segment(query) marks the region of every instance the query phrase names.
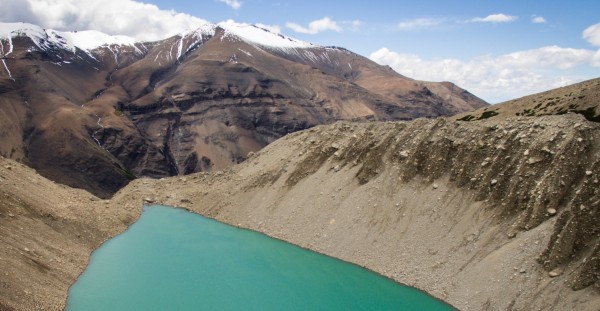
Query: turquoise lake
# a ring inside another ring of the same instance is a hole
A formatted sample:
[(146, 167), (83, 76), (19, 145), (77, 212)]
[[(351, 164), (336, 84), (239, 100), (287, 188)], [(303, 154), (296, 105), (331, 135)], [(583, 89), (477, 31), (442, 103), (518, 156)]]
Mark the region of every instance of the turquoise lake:
[(66, 311), (91, 310), (332, 310), (454, 310), (451, 306), (416, 289), (398, 284), (386, 278), (355, 265), (313, 252), (253, 231), (240, 229), (179, 209), (155, 205), (146, 207), (139, 220), (124, 233), (108, 241), (93, 253), (89, 265), (70, 290)]

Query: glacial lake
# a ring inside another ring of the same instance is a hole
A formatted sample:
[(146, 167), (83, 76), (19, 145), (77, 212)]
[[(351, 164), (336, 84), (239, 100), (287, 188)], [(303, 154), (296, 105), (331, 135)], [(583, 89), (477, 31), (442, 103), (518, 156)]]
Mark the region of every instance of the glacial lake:
[(66, 311), (91, 310), (271, 310), (454, 310), (451, 306), (416, 289), (398, 284), (386, 278), (355, 265), (304, 249), (253, 231), (236, 228), (181, 209), (154, 205), (145, 207), (140, 219), (122, 234), (108, 241), (93, 253), (89, 265), (70, 290)]

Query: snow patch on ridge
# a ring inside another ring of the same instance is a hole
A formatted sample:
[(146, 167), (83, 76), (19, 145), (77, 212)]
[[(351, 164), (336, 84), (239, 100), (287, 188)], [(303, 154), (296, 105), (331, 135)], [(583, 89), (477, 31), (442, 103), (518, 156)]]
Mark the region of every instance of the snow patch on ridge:
[(135, 47), (136, 39), (126, 36), (114, 36), (108, 35), (98, 31), (92, 30), (86, 30), (88, 31), (68, 32), (56, 32), (63, 37), (67, 39), (72, 45), (79, 48), (83, 50), (90, 50), (101, 46), (120, 45), (127, 45)]
[(15, 79), (13, 78), (11, 73), (4, 59), (2, 59), (2, 62), (8, 74), (10, 79), (14, 82), (15, 82)]
[[(10, 42), (15, 37), (29, 37), (39, 49), (45, 50), (53, 46), (57, 46), (60, 48), (72, 50), (72, 48), (66, 40), (58, 35), (58, 32), (52, 31), (46, 32), (46, 30), (36, 25), (25, 23), (0, 23), (0, 40), (6, 40)], [(11, 46), (11, 51), (8, 53), (12, 52), (12, 43)]]
[(183, 44), (184, 37), (182, 36), (179, 41), (178, 46), (177, 56), (176, 59), (179, 60), (179, 58), (180, 58), (182, 54)]
[[(64, 49), (74, 53), (78, 49), (87, 53), (90, 57), (95, 58), (91, 51), (99, 47), (110, 47), (116, 45), (133, 47), (137, 53), (143, 54), (140, 48), (148, 50), (145, 46), (134, 38), (125, 36), (116, 36), (108, 35), (98, 31), (91, 30), (72, 32), (65, 32), (42, 28), (36, 25), (25, 23), (0, 23), (0, 40), (8, 41), (10, 49), (8, 53), (12, 52), (12, 37), (29, 37), (40, 50), (47, 51), (54, 48)], [(170, 58), (180, 59), (185, 54), (198, 47), (206, 37), (214, 37), (217, 28), (223, 29), (224, 33), (220, 40), (244, 41), (260, 48), (274, 49), (297, 54), (303, 49), (316, 48), (321, 47), (311, 43), (295, 39), (281, 34), (276, 31), (258, 26), (242, 23), (237, 23), (231, 20), (215, 24), (206, 24), (196, 29), (180, 33), (177, 41), (171, 49)]]
[(257, 44), (261, 46), (285, 49), (294, 48), (313, 48), (317, 46), (307, 42), (291, 38), (258, 26), (242, 23), (237, 23), (231, 20), (230, 20), (216, 24), (225, 30), (225, 34), (223, 38), (238, 38), (251, 43)]
[[(197, 43), (201, 41), (203, 37), (210, 37), (214, 36), (216, 29), (216, 25), (214, 24), (207, 24), (193, 30), (187, 31), (180, 34), (181, 38), (191, 37), (195, 39), (194, 43)], [(193, 45), (192, 43), (190, 46)]]
[(193, 50), (203, 43), (204, 37), (211, 37), (215, 35), (216, 25), (212, 24), (207, 24), (193, 30), (185, 31), (179, 34), (179, 38), (177, 42), (177, 51), (176, 60), (178, 60), (184, 55)]
[[(25, 23), (0, 23), (0, 40), (11, 40), (15, 37), (29, 37), (40, 50), (47, 50), (53, 47), (56, 47), (74, 52), (78, 48), (84, 51), (88, 51), (101, 46), (120, 45), (126, 45), (134, 47), (138, 51), (140, 50), (134, 45), (138, 42), (133, 38), (125, 36), (112, 36), (93, 30), (74, 32), (62, 32), (49, 29), (45, 29), (36, 25)], [(10, 44), (11, 48), (12, 53), (12, 44)]]

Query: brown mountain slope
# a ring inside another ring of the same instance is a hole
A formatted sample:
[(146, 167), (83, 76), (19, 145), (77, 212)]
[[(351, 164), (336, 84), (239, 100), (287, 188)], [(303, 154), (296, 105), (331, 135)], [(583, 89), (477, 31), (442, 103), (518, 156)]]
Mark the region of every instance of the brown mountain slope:
[[(104, 87), (104, 72), (89, 69), (89, 62), (94, 62), (87, 54), (80, 52), (73, 55), (59, 49), (51, 54), (43, 51), (27, 52), (33, 42), (27, 37), (18, 37), (12, 40), (14, 51), (6, 62), (12, 73), (12, 79), (3, 76), (0, 80), (0, 98), (3, 102), (0, 115), (0, 130), (7, 139), (0, 142), (0, 154), (19, 160), (39, 170), (41, 174), (59, 182), (80, 187), (86, 184), (88, 189), (102, 193), (104, 189), (116, 189), (127, 183), (117, 169), (125, 170), (118, 160), (102, 151), (90, 136), (97, 127), (97, 118), (92, 111), (82, 106), (93, 97), (95, 90)], [(62, 63), (61, 58), (72, 57), (72, 63)]]
[(8, 160), (0, 159), (0, 223), (0, 275), (0, 308), (11, 310), (58, 310), (64, 301), (68, 287), (84, 267), (88, 252), (102, 240), (122, 230), (140, 215), (143, 200), (181, 206), (231, 224), (260, 231), (284, 240), (367, 267), (395, 280), (421, 288), (463, 310), (596, 310), (599, 303), (600, 261), (599, 234), (600, 214), (600, 126), (577, 115), (530, 117), (486, 120), (477, 122), (455, 122), (444, 119), (362, 124), (341, 122), (287, 135), (238, 165), (223, 171), (156, 180), (140, 179), (132, 182), (109, 201), (101, 201), (92, 196), (54, 184), (35, 174), (32, 170)]
[(485, 118), (505, 118), (513, 116), (526, 116), (559, 115), (569, 113), (576, 113), (581, 114), (587, 119), (594, 122), (600, 122), (600, 78), (598, 78), (559, 88), (509, 101), (484, 108), (471, 112), (458, 114), (452, 118), (467, 121)]
[[(88, 51), (67, 49), (49, 35), (40, 47), (30, 38), (21, 34), (3, 42), (3, 46), (13, 49), (6, 61), (9, 71), (0, 71), (0, 131), (7, 139), (0, 142), (0, 154), (26, 163), (45, 176), (65, 184), (90, 190), (103, 197), (108, 197), (136, 176), (161, 177), (224, 168), (244, 160), (246, 155), (289, 133), (338, 120), (400, 120), (453, 114), (487, 104), (453, 85), (415, 81), (401, 76), (362, 57), (344, 50), (313, 46), (309, 48), (271, 48), (237, 37), (222, 27), (207, 27), (158, 42), (129, 45), (107, 45)], [(318, 53), (335, 61), (308, 63), (292, 56)], [(344, 66), (358, 68), (348, 76), (341, 70)], [(379, 83), (381, 78), (392, 83), (383, 87)]]
[(372, 92), (383, 96), (388, 100), (401, 103), (409, 111), (419, 111), (424, 117), (428, 114), (437, 114), (446, 116), (487, 106), (485, 102), (450, 82), (441, 83), (420, 81), (406, 77), (396, 72), (387, 66), (381, 66), (364, 57), (342, 48), (334, 47), (300, 50), (293, 53), (283, 53), (274, 49), (273, 53), (282, 57), (288, 59), (312, 66), (324, 72), (350, 81)]

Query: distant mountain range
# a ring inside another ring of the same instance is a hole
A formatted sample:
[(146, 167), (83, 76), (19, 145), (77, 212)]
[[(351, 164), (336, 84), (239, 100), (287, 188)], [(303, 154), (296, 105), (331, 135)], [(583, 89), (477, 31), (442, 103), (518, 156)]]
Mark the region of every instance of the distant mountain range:
[(72, 186), (84, 188), (100, 196), (109, 196), (137, 176), (161, 177), (221, 169), (244, 160), (249, 152), (256, 151), (278, 138), (292, 132), (341, 120), (405, 120), (423, 117), (447, 116), (487, 106), (484, 101), (449, 82), (437, 83), (412, 80), (343, 48), (319, 46), (284, 36), (256, 26), (229, 23), (211, 24), (157, 42), (139, 42), (125, 36), (111, 36), (94, 31), (60, 32), (25, 23), (0, 24), (0, 136), (0, 155), (23, 162), (50, 179)]

